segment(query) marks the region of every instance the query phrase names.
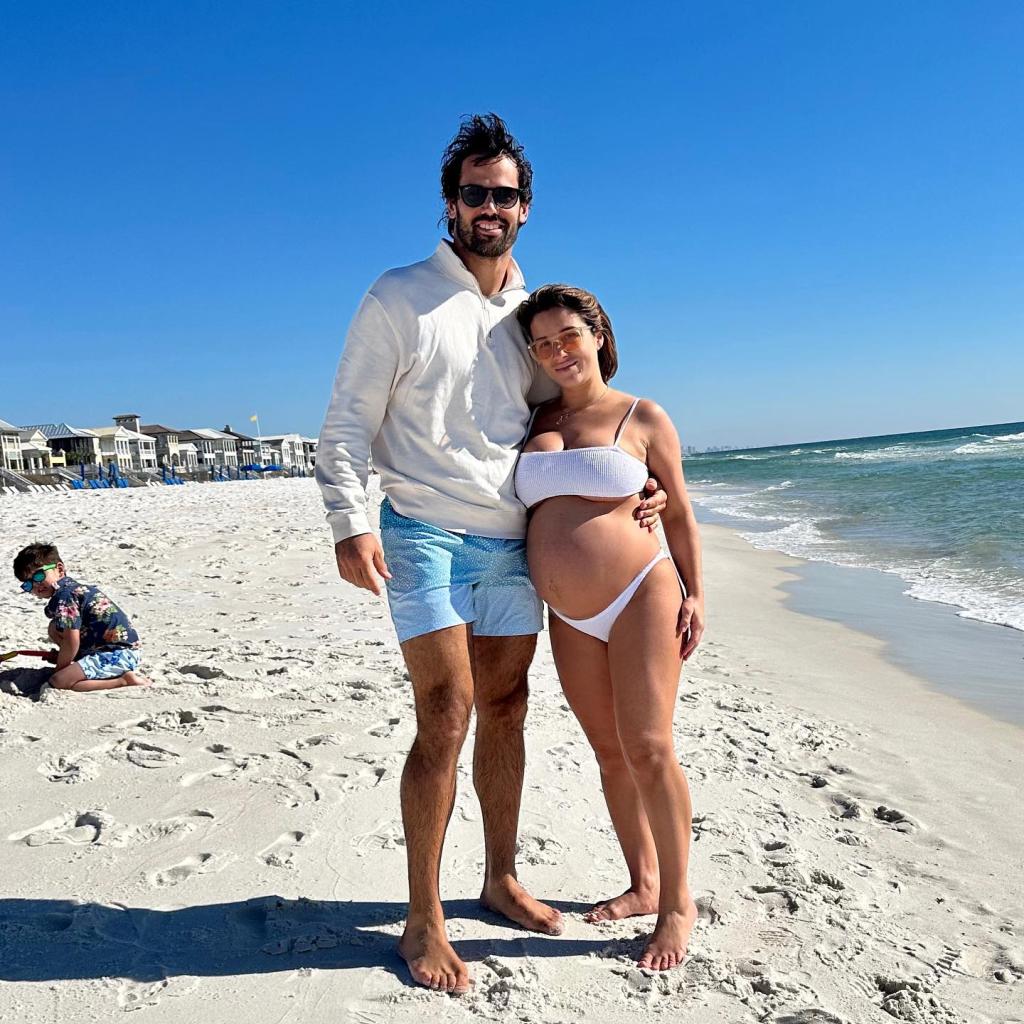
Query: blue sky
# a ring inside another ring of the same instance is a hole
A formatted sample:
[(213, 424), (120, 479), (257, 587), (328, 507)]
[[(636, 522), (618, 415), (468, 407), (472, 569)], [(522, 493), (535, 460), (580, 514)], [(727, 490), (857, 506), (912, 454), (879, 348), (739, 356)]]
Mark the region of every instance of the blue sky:
[(535, 167), (535, 206), (516, 250), (530, 285), (561, 279), (595, 290), (612, 316), (621, 349), (620, 387), (660, 400), (689, 444), (756, 445), (1024, 419), (1024, 141), (1019, 115), (1024, 106), (1024, 8), (1018, 3), (722, 3), (643, 5), (534, 3), (442, 9), (419, 4), (186, 3), (1, 4), (0, 15), (0, 338), (4, 368), (0, 418), (19, 423), (59, 419), (94, 426), (127, 409), (176, 426), (244, 426), (258, 410), (263, 431), (317, 433), (347, 324), (364, 290), (383, 269), (421, 259), (437, 245), (439, 156), (462, 114), (496, 109), (524, 143)]

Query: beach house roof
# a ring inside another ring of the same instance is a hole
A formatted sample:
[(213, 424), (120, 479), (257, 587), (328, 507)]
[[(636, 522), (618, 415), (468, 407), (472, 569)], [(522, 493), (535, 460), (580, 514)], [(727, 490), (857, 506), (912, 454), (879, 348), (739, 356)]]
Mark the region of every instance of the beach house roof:
[(212, 440), (233, 439), (232, 435), (210, 428), (191, 428), (188, 432), (206, 440)]
[(226, 425), (223, 430), (224, 433), (237, 439), (247, 441), (251, 441), (255, 440), (255, 437), (233, 429), (228, 425)]
[(21, 429), (1, 419), (0, 420), (0, 433), (19, 433)]
[(178, 428), (174, 428), (160, 424), (149, 424), (140, 426), (140, 431), (144, 434), (148, 435), (165, 434), (177, 434), (182, 431)]
[(93, 433), (100, 437), (108, 437), (116, 435), (125, 436), (130, 440), (135, 441), (141, 441), (153, 443), (154, 439), (146, 434), (134, 431), (129, 428), (122, 425), (114, 425), (95, 428), (90, 428)]
[(47, 440), (80, 437), (96, 437), (95, 432), (82, 428), (78, 428), (62, 422), (31, 425), (25, 425), (20, 428), (24, 430), (40, 431)]

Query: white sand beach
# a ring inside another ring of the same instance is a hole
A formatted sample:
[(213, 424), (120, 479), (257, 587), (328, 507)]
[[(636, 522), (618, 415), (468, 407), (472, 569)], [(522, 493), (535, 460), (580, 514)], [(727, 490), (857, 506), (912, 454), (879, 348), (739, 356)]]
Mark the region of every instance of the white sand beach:
[[(692, 787), (695, 815), (691, 879), (702, 912), (684, 966), (659, 975), (632, 966), (654, 919), (588, 925), (581, 911), (625, 887), (625, 870), (603, 803), (593, 756), (560, 694), (545, 636), (532, 671), (527, 773), (520, 833), (520, 876), (531, 892), (565, 911), (566, 933), (554, 939), (523, 932), (478, 908), (483, 848), (468, 742), (441, 877), (452, 940), (476, 979), (472, 993), (457, 999), (413, 987), (393, 948), (402, 923), (407, 886), (397, 784), (414, 726), (409, 686), (384, 601), (338, 581), (317, 488), (312, 480), (276, 480), (113, 492), (41, 494), (0, 500), (4, 589), (0, 601), (0, 648), (35, 646), (46, 634), (41, 602), (20, 593), (9, 566), (18, 548), (35, 539), (56, 541), (73, 577), (97, 583), (126, 609), (143, 637), (143, 670), (156, 685), (91, 695), (44, 692), (44, 700), (0, 693), (0, 870), (0, 1019), (24, 1022), (109, 1020), (130, 1009), (142, 1020), (260, 1024), (394, 1021), (637, 1022), (991, 1022), (1024, 1021), (1024, 898), (1021, 729), (983, 716), (885, 661), (880, 642), (840, 625), (788, 611), (779, 590), (796, 560), (752, 548), (726, 528), (704, 526), (709, 632), (683, 678), (676, 721), (678, 748)], [(31, 678), (32, 662), (0, 665), (0, 682), (11, 691)]]

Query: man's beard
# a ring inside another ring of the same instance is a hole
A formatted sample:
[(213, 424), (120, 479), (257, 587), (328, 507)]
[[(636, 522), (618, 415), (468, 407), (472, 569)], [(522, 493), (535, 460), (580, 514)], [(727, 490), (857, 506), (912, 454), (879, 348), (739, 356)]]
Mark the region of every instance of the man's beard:
[[(486, 258), (498, 258), (511, 249), (517, 237), (519, 227), (517, 219), (510, 223), (500, 218), (483, 218), (473, 218), (467, 222), (460, 218), (456, 220), (455, 227), (457, 240), (468, 251), (478, 256)], [(502, 234), (487, 238), (477, 236), (472, 227), (477, 219), (499, 223), (503, 229)]]

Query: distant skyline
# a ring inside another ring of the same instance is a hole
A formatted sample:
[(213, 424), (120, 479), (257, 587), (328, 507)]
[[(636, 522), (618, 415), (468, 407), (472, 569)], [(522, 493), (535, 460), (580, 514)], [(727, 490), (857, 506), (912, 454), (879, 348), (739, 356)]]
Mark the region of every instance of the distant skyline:
[(620, 347), (619, 387), (657, 399), (673, 416), (685, 445), (747, 447), (1013, 422), (1024, 420), (1024, 144), (1018, 122), (1024, 103), (1024, 7), (1015, 3), (710, 4), (652, 5), (628, 20), (615, 4), (517, 4), (512, 25), (442, 17), (422, 6), (210, 5), (185, 3), (6, 5), (0, 16), (0, 191), (0, 343), (5, 371), (0, 420), (97, 426), (128, 410), (149, 422), (254, 430), (317, 435), (348, 322), (366, 288), (385, 269), (427, 257), (439, 240), (438, 166), (442, 149), (466, 112), (497, 110), (525, 145), (535, 169), (535, 205), (515, 251), (531, 286), (562, 279), (592, 289), (610, 312)]

